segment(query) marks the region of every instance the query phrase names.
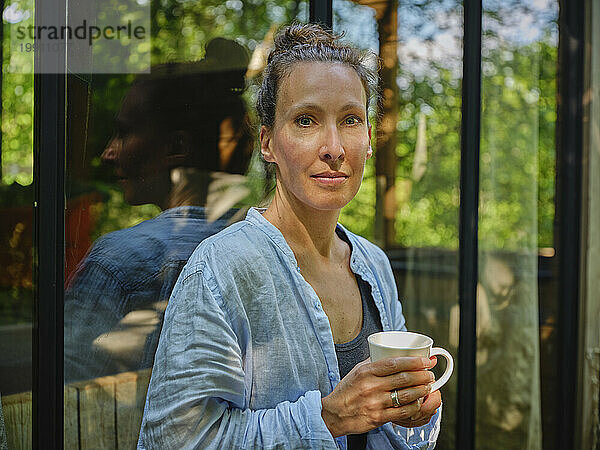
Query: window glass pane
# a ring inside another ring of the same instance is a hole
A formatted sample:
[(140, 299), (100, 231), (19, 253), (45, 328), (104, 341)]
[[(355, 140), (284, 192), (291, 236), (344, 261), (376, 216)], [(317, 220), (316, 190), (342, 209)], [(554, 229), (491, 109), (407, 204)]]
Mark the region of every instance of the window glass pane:
[(263, 67), (276, 26), (294, 20), (307, 21), (308, 7), (305, 1), (204, 1), (192, 2), (168, 1), (152, 2), (152, 69), (149, 74), (133, 75), (78, 74), (68, 76), (68, 121), (67, 180), (65, 322), (65, 448), (76, 448), (92, 438), (103, 448), (134, 448), (137, 441), (149, 377), (167, 302), (180, 271), (199, 242), (245, 216), (244, 207), (257, 204), (263, 195), (262, 165), (251, 157), (258, 138), (252, 125), (255, 88), (251, 87)]
[(33, 16), (32, 2), (15, 2), (3, 10), (2, 68), (1, 79), (2, 136), (0, 147), (0, 350), (0, 434), (0, 448), (5, 440), (9, 448), (31, 448), (32, 437), (31, 432), (32, 346), (33, 290), (32, 268), (33, 254), (33, 139), (33, 53), (22, 51), (10, 45), (10, 37), (7, 31), (12, 24), (30, 24)]
[(600, 4), (589, 2), (587, 11), (590, 18), (586, 49), (586, 65), (585, 97), (590, 101), (584, 107), (584, 153), (587, 157), (587, 163), (584, 155), (583, 174), (583, 222), (582, 247), (584, 255), (583, 270), (583, 312), (581, 321), (583, 332), (583, 367), (579, 380), (582, 386), (580, 416), (581, 425), (580, 448), (596, 448), (600, 447), (600, 351), (598, 347), (600, 342), (600, 297), (598, 293), (600, 289)]
[(552, 393), (547, 389), (554, 377), (552, 352), (548, 344), (553, 339), (555, 315), (552, 279), (547, 270), (553, 256), (554, 189), (558, 2), (527, 2), (515, 1), (507, 3), (483, 1), (482, 92), (479, 234), (479, 280), (477, 288), (477, 421), (476, 448), (536, 449), (542, 447), (542, 424), (550, 437), (553, 416)]
[[(382, 60), (381, 92), (383, 103), (378, 115), (372, 114), (375, 156), (368, 164), (359, 194), (342, 212), (341, 221), (354, 231), (374, 241), (387, 250), (396, 278), (399, 295), (409, 330), (424, 333), (432, 337), (436, 345), (448, 349), (455, 358), (458, 345), (458, 217), (459, 193), (462, 56), (462, 3), (457, 1), (427, 2), (406, 1), (394, 2), (361, 2), (335, 0), (334, 5), (334, 30), (346, 32), (346, 38), (361, 47), (372, 49)], [(454, 448), (454, 433), (457, 373), (442, 389), (444, 408), (442, 425), (437, 448)], [(442, 358), (434, 371), (439, 378), (445, 364)]]

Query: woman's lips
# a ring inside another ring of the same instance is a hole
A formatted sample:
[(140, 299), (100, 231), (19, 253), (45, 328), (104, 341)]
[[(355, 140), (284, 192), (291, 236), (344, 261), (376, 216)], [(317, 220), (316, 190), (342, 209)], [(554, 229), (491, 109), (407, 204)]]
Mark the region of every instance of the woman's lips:
[(315, 175), (311, 177), (320, 183), (327, 185), (338, 185), (343, 183), (347, 180), (348, 176), (329, 176), (319, 175)]

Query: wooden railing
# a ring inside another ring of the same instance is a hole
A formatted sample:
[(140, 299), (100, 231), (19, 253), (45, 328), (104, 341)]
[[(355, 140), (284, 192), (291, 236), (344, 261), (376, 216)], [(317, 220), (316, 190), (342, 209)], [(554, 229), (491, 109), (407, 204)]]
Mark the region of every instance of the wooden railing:
[[(135, 449), (141, 423), (145, 398), (150, 376), (150, 369), (137, 372), (129, 372), (66, 385), (64, 392), (64, 450), (111, 449)], [(2, 403), (9, 449), (13, 450), (28, 449), (32, 448), (32, 392), (26, 392), (2, 397)]]

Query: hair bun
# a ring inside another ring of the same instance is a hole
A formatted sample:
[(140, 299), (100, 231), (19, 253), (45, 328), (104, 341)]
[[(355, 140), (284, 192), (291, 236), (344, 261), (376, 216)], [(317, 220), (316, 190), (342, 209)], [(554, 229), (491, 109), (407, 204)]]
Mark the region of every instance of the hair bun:
[(277, 33), (274, 43), (272, 54), (279, 54), (294, 49), (295, 47), (307, 45), (316, 46), (335, 46), (335, 43), (341, 36), (325, 30), (316, 24), (300, 24), (296, 23), (284, 28), (283, 32)]

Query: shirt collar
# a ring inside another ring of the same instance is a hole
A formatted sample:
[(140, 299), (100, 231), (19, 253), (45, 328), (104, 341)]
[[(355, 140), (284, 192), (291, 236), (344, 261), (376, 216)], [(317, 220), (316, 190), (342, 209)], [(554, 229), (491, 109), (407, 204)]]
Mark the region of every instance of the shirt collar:
[[(180, 206), (168, 209), (163, 211), (162, 213), (155, 217), (155, 219), (159, 219), (179, 217), (191, 218), (198, 219), (207, 220), (206, 209), (201, 206), (197, 206), (187, 205), (185, 206)], [(237, 207), (232, 209), (230, 209), (221, 216), (216, 220), (229, 220), (238, 211)]]
[(297, 267), (297, 262), (294, 254), (281, 232), (271, 223), (266, 219), (262, 215), (267, 208), (259, 208), (253, 207), (248, 210), (245, 220), (256, 226), (268, 236), (292, 262)]

